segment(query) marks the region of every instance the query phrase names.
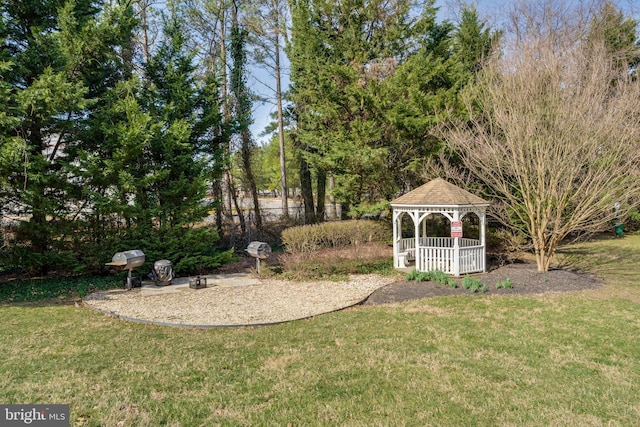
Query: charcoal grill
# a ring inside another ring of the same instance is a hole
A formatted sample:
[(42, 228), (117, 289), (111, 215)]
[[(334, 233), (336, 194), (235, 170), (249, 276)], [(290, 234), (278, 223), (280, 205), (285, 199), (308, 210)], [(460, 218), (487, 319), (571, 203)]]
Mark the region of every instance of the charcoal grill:
[(264, 242), (254, 241), (248, 245), (246, 251), (248, 254), (256, 259), (256, 269), (258, 274), (260, 274), (260, 263), (262, 259), (267, 259), (271, 253), (271, 248), (269, 244)]
[(155, 283), (156, 286), (165, 286), (170, 285), (174, 275), (173, 269), (171, 261), (164, 259), (166, 260), (160, 260), (155, 262), (152, 270), (149, 276)]
[(116, 253), (112, 258), (112, 262), (105, 263), (117, 270), (122, 271), (126, 270), (128, 273), (125, 283), (125, 287), (127, 290), (132, 289), (134, 285), (134, 281), (131, 273), (133, 269), (144, 264), (146, 257), (142, 250), (130, 250)]

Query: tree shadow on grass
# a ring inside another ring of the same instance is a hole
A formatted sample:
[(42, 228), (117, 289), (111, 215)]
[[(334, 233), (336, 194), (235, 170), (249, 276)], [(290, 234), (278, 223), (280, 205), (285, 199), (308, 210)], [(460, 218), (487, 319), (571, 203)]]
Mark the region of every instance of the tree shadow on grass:
[(590, 272), (606, 279), (631, 283), (638, 280), (640, 276), (640, 236), (634, 235), (625, 236), (621, 238), (616, 238), (605, 236), (588, 242), (570, 245), (559, 248), (556, 261), (561, 268)]

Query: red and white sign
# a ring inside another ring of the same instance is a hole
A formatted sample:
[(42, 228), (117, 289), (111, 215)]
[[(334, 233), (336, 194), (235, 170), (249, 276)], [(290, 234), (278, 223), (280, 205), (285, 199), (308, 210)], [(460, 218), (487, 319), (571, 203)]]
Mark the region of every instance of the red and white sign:
[(452, 221), (451, 224), (451, 238), (462, 238), (463, 234), (462, 221)]

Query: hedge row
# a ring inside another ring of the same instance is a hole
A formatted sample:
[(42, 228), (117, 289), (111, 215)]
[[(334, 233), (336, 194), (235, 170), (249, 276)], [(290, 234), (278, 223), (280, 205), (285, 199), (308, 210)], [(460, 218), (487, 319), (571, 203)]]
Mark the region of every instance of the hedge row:
[(376, 241), (390, 241), (392, 237), (390, 225), (383, 222), (367, 220), (350, 220), (346, 221), (327, 222), (318, 224), (294, 227), (286, 229), (282, 233), (282, 240), (285, 250), (290, 253), (304, 253), (326, 248), (341, 247), (361, 243)]

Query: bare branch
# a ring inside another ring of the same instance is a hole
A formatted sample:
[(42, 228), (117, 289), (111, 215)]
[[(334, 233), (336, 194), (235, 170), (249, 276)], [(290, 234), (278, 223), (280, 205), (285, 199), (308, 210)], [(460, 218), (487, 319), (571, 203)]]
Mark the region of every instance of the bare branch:
[(603, 230), (614, 220), (613, 202), (624, 202), (640, 194), (640, 158), (639, 154), (640, 116), (637, 106), (640, 95), (640, 85), (619, 63), (602, 41), (584, 39), (582, 32), (556, 27), (555, 22), (565, 22), (566, 17), (573, 17), (577, 11), (558, 9), (564, 15), (543, 26), (533, 14), (550, 12), (527, 8), (523, 27), (518, 27), (515, 38), (510, 39), (504, 56), (496, 60), (485, 69), (478, 85), (465, 101), (470, 114), (470, 121), (450, 127), (445, 134), (470, 172), (494, 191), (495, 195), (508, 203), (507, 220), (512, 226), (525, 228), (533, 242), (540, 271), (546, 271), (559, 243), (565, 238)]

